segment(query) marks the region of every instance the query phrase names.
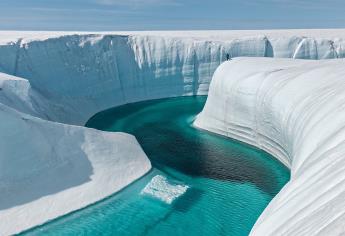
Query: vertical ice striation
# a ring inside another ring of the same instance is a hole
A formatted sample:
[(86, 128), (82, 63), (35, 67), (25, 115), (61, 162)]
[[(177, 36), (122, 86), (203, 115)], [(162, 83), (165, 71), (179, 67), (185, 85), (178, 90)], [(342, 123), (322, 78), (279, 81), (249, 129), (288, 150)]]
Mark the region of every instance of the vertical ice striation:
[(1, 43), (0, 48), (0, 67), (3, 72), (27, 79), (33, 88), (44, 97), (49, 99), (51, 109), (42, 115), (56, 121), (73, 124), (83, 124), (91, 116), (97, 112), (120, 104), (156, 98), (203, 94), (207, 94), (212, 75), (218, 66), (225, 60), (228, 53), (231, 58), (244, 56), (257, 57), (280, 57), (310, 59), (319, 59), (343, 57), (345, 41), (338, 39), (327, 39), (279, 34), (278, 36), (260, 35), (223, 37), (219, 39), (204, 37), (195, 37), (142, 34), (72, 34), (72, 35), (44, 37), (40, 39), (23, 38)]
[(338, 60), (323, 60), (317, 61), (258, 58), (239, 58), (223, 64), (216, 71), (211, 84), (208, 99), (204, 109), (198, 116), (194, 124), (198, 127), (246, 142), (269, 152), (291, 168), (291, 180), (273, 200), (265, 210), (253, 228), (251, 235), (339, 235), (345, 232), (344, 224), (345, 216), (344, 200), (345, 192), (345, 175), (343, 170), (345, 165), (345, 125), (345, 96), (344, 59)]

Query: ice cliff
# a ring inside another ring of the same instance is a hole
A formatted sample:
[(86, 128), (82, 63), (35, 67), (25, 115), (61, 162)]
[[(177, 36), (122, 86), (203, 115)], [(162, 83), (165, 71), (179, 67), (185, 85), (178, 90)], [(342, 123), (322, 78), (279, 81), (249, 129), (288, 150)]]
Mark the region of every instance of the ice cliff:
[(336, 58), (345, 56), (345, 33), (340, 30), (318, 32), (310, 31), (270, 31), (170, 32), (116, 33), (99, 34), (46, 33), (21, 32), (0, 32), (0, 65), (0, 71), (8, 74), (27, 79), (34, 90), (51, 103), (46, 110), (40, 112), (40, 116), (46, 117), (50, 120), (73, 124), (83, 124), (93, 115), (99, 111), (121, 104), (143, 100), (166, 97), (202, 94), (207, 94), (210, 81), (215, 70), (226, 58), (226, 53), (233, 57), (247, 56), (258, 57), (278, 57), (314, 59)]
[(251, 235), (342, 235), (345, 231), (345, 208), (344, 204), (345, 190), (345, 176), (344, 172), (345, 160), (345, 105), (345, 74), (344, 59), (338, 60), (324, 60), (316, 61), (260, 58), (255, 59), (247, 58), (239, 58), (223, 64), (216, 71), (211, 84), (208, 99), (204, 109), (198, 116), (195, 122), (195, 126), (246, 142), (269, 152), (291, 168), (291, 180), (272, 201), (262, 214), (252, 230)]
[[(133, 136), (122, 134), (110, 134), (73, 125), (83, 125), (94, 114), (105, 109), (130, 102), (165, 97), (207, 94), (212, 75), (218, 66), (224, 62), (227, 53), (233, 58), (242, 56), (253, 57), (278, 57), (312, 59), (338, 58), (345, 57), (345, 30), (291, 31), (243, 31), (185, 32), (124, 32), (94, 33), (60, 32), (0, 32), (0, 95), (0, 233), (5, 234), (15, 233), (93, 203), (117, 191), (143, 175), (151, 168), (150, 163)], [(288, 165), (292, 163), (287, 154), (293, 147), (287, 149), (283, 146), (275, 149), (275, 155)], [(267, 209), (258, 224), (263, 220), (271, 208)], [(286, 62), (286, 65), (302, 64), (297, 62)], [(302, 62), (309, 66), (312, 62)], [(234, 60), (234, 64), (241, 60)], [(213, 96), (211, 92), (210, 102)]]

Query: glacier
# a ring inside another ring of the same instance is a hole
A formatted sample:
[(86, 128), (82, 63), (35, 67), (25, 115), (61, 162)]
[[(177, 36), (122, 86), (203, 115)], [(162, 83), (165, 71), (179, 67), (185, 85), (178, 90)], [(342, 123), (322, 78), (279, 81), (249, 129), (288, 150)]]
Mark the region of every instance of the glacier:
[(345, 132), (344, 124), (345, 120), (344, 68), (345, 59), (316, 61), (260, 58), (238, 58), (221, 65), (215, 73), (210, 88), (209, 96), (203, 111), (199, 114), (193, 125), (198, 127), (251, 144), (270, 153), (291, 169), (291, 178), (289, 182), (271, 202), (260, 217), (251, 231), (251, 235), (342, 235), (345, 231), (344, 221), (345, 217), (344, 197), (345, 193), (345, 175), (343, 171), (345, 164), (344, 150)]
[[(235, 57), (266, 57), (304, 59), (328, 59), (345, 57), (345, 30), (276, 30), (274, 31), (202, 31), (156, 32), (30, 32), (0, 31), (0, 170), (0, 190), (2, 194), (0, 204), (0, 232), (4, 234), (17, 233), (100, 200), (116, 192), (142, 176), (150, 170), (151, 164), (134, 137), (120, 133), (111, 134), (82, 127), (89, 118), (102, 110), (132, 102), (159, 98), (208, 94), (212, 77), (217, 68), (225, 61), (227, 53), (234, 59), (230, 63), (238, 63), (242, 60)], [(276, 131), (277, 127), (273, 126), (271, 131), (287, 142), (273, 144), (258, 132), (254, 135), (258, 136), (263, 149), (272, 153), (291, 169), (293, 176), (296, 170), (291, 164), (304, 166), (300, 159), (292, 160), (295, 142), (285, 146), (290, 137)], [(238, 125), (226, 127), (220, 120), (213, 128), (200, 121), (207, 115), (200, 115), (197, 121), (203, 124), (204, 128), (220, 133), (239, 132), (236, 137), (254, 145), (256, 143), (241, 133), (251, 132), (248, 128), (238, 129)], [(265, 211), (255, 227), (253, 232), (263, 232), (265, 223), (275, 219), (270, 211), (283, 193), (293, 183), (289, 183)], [(283, 70), (300, 65), (313, 67), (313, 61), (303, 60), (276, 60)], [(249, 111), (250, 107), (235, 105), (239, 112)], [(253, 66), (251, 77), (255, 78), (260, 68)], [(334, 62), (325, 61), (320, 66), (328, 65), (333, 68)], [(261, 122), (275, 122), (280, 125), (279, 121), (270, 119)], [(221, 101), (214, 101), (215, 109), (222, 109), (217, 107)], [(240, 69), (230, 66), (239, 74), (243, 73)], [(324, 73), (325, 78), (333, 74), (333, 70), (328, 74)], [(252, 93), (243, 88), (242, 94)], [(210, 102), (214, 91), (211, 85)], [(269, 72), (261, 70), (263, 76)], [(283, 82), (276, 86), (285, 86)], [(250, 58), (242, 59), (251, 62)]]

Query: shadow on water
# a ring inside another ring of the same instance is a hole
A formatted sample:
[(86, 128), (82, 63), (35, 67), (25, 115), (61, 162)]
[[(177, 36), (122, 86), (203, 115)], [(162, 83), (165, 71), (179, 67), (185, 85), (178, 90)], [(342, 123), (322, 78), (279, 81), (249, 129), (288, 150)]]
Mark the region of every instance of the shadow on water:
[[(273, 180), (276, 170), (270, 167), (277, 164), (277, 160), (262, 151), (233, 140), (196, 129), (186, 120), (192, 120), (202, 109), (206, 100), (205, 96), (163, 99), (126, 105), (102, 112), (91, 118), (86, 126), (109, 131), (122, 131), (134, 134), (155, 167), (164, 171), (165, 167), (169, 167), (190, 176), (211, 178), (217, 180), (238, 182), (243, 183), (250, 182), (265, 192), (273, 196), (277, 194), (281, 187), (281, 183)], [(286, 167), (280, 166), (279, 168), (283, 169)]]
[[(164, 139), (153, 139), (154, 144), (147, 145), (141, 135), (137, 135), (139, 143), (143, 143), (143, 148), (147, 153), (154, 165), (163, 165), (171, 167), (188, 175), (215, 179), (227, 181), (242, 182), (250, 182), (271, 195), (275, 195), (279, 191), (280, 187), (275, 184), (270, 179), (272, 175), (272, 171), (252, 160), (245, 157), (241, 151), (236, 146), (225, 148), (218, 147), (210, 142), (205, 142), (204, 138), (198, 139), (196, 137), (188, 138), (174, 130), (163, 128), (162, 129), (156, 128), (155, 131), (161, 133), (169, 133), (168, 142)], [(161, 158), (161, 154), (157, 154), (154, 150), (164, 150), (164, 159)], [(145, 133), (139, 129), (135, 134), (140, 134)], [(260, 151), (254, 153), (260, 158)], [(223, 137), (218, 137), (214, 139), (223, 139)]]

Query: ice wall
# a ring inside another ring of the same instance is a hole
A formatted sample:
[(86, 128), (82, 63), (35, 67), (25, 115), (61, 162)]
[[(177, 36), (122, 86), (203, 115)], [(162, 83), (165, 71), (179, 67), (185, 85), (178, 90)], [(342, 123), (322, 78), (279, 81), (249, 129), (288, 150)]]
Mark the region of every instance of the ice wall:
[(249, 143), (269, 152), (291, 168), (291, 180), (273, 200), (262, 214), (252, 230), (251, 235), (340, 235), (345, 233), (345, 208), (344, 204), (345, 190), (345, 176), (344, 172), (345, 160), (345, 96), (344, 92), (345, 86), (345, 60), (330, 60), (316, 61), (260, 58), (239, 58), (223, 64), (216, 71), (211, 84), (208, 99), (204, 109), (195, 121), (195, 126)]
[(50, 110), (46, 110), (41, 116), (48, 117), (52, 120), (72, 124), (83, 124), (94, 114), (102, 110), (121, 104), (143, 100), (166, 97), (202, 94), (207, 94), (210, 81), (215, 70), (225, 59), (227, 53), (232, 57), (248, 56), (255, 57), (282, 57), (312, 59), (337, 58), (345, 56), (344, 49), (345, 41), (338, 38), (313, 38), (301, 36), (287, 36), (282, 34), (272, 36), (256, 34), (244, 37), (239, 33), (230, 37), (208, 38), (206, 33), (200, 34), (204, 37), (194, 37), (166, 35), (125, 34), (121, 35), (111, 34), (79, 34), (60, 36), (25, 38), (11, 38), (1, 41), (0, 50), (0, 70), (6, 73), (27, 79), (33, 88), (45, 98), (50, 101)]

